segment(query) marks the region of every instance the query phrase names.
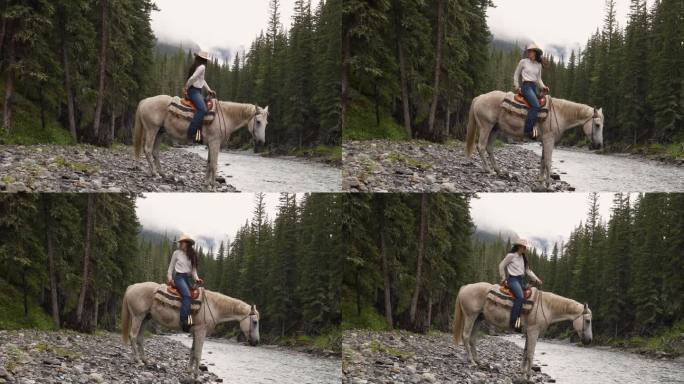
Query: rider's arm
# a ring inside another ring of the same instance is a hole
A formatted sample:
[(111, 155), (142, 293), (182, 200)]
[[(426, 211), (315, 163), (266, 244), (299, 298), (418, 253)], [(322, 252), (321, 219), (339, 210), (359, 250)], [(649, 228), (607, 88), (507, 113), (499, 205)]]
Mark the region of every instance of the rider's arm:
[(540, 89), (545, 89), (546, 87), (542, 79), (542, 74), (543, 68), (540, 68), (539, 76), (537, 84)]
[(513, 254), (508, 254), (501, 262), (499, 265), (499, 273), (502, 280), (505, 280), (506, 277), (505, 268), (513, 259)]
[(540, 282), (541, 281), (536, 275), (530, 268), (527, 268), (526, 272), (527, 276), (528, 276), (536, 282)]
[(524, 59), (520, 61), (515, 71), (513, 79), (514, 88), (517, 89), (521, 88), (520, 87), (519, 80), (521, 73), (523, 65)]
[(199, 278), (197, 274), (197, 270), (196, 267), (193, 267), (192, 270), (193, 277), (195, 281), (199, 280)]
[(174, 250), (168, 269), (167, 274), (167, 281), (171, 281), (173, 272), (177, 259), (177, 254)]

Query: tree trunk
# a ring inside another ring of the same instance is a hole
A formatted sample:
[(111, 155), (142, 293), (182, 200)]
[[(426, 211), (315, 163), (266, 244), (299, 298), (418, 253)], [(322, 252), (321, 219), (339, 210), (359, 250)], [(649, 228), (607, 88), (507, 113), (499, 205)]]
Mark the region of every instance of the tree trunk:
[(23, 266), (22, 271), (22, 286), (23, 298), (24, 316), (27, 321), (28, 319), (29, 312), (28, 305), (28, 285), (26, 280), (27, 268)]
[(65, 76), (65, 88), (67, 100), (68, 115), (69, 129), (71, 135), (74, 141), (77, 141), (76, 122), (75, 118), (74, 105), (74, 98), (73, 94), (71, 78), (69, 61), (68, 56), (68, 50), (66, 44), (65, 38), (62, 44), (62, 54), (63, 68)]
[(427, 320), (427, 326), (426, 324), (427, 329), (430, 329), (431, 325), (432, 315), (432, 307), (433, 303), (432, 300), (432, 294), (431, 296), (428, 292), (428, 301)]
[[(4, 16), (0, 16), (2, 18), (2, 22), (0, 26), (0, 55), (1, 57), (3, 53), (4, 43), (7, 27), (7, 20)], [(4, 13), (4, 8), (2, 11), (3, 15)]]
[(86, 222), (84, 246), (83, 269), (82, 284), (78, 300), (76, 315), (77, 321), (80, 327), (82, 324), (85, 300), (90, 286), (90, 267), (91, 253), (92, 239), (95, 216), (95, 195), (91, 193), (87, 197)]
[(108, 0), (101, 0), (101, 29), (102, 27), (101, 36), (101, 48), (99, 58), (100, 65), (99, 70), (99, 80), (98, 93), (94, 118), (93, 127), (93, 139), (97, 140), (99, 136), (100, 121), (101, 117), (104, 99), (106, 72), (108, 36), (108, 17), (107, 13), (108, 5)]
[(358, 271), (355, 275), (356, 306), (357, 312), (357, 316), (360, 316), (362, 311), (361, 304), (361, 294), (360, 281), (359, 274)]
[(386, 320), (390, 328), (393, 328), (393, 320), (391, 298), (390, 275), (389, 267), (389, 263), (387, 257), (387, 253), (385, 241), (385, 228), (384, 217), (382, 220), (380, 231), (380, 250), (382, 261), (383, 274), (384, 290), (385, 312)]
[(400, 70), (400, 77), (402, 97), (402, 106), (403, 112), (404, 128), (408, 137), (411, 138), (412, 136), (412, 132), (410, 110), (410, 106), (408, 88), (408, 83), (405, 65), (405, 59), (402, 46), (400, 42), (398, 42), (398, 51)]
[(3, 125), (4, 129), (8, 134), (11, 128), (12, 108), (12, 102), (15, 86), (15, 72), (14, 68), (15, 50), (15, 43), (12, 37), (10, 37), (11, 41), (9, 43), (8, 52), (9, 50), (7, 62), (8, 64), (6, 71), (5, 90), (5, 95), (3, 109)]
[(376, 121), (376, 126), (380, 126), (380, 98), (378, 86), (377, 81), (374, 84), (374, 106)]
[(411, 302), (410, 313), (410, 319), (411, 323), (415, 328), (416, 322), (415, 323), (418, 300), (419, 298), (421, 284), (422, 266), (425, 252), (427, 228), (427, 194), (422, 192), (421, 196), (420, 219), (420, 228), (417, 263), (416, 270), (416, 282)]
[(443, 7), (444, 0), (437, 0), (437, 30), (436, 53), (435, 65), (433, 98), (430, 110), (428, 125), (429, 132), (432, 134), (434, 131), (434, 126), (439, 95), (439, 85), (442, 62), (443, 46), (442, 48), (444, 22)]
[(50, 219), (49, 212), (52, 206), (46, 206), (45, 212), (46, 228), (46, 237), (47, 253), (49, 268), (50, 287), (51, 295), (51, 306), (53, 321), (55, 328), (59, 330), (60, 324), (57, 285), (57, 270), (54, 258), (54, 248), (52, 232), (52, 226), (53, 224)]
[(96, 329), (97, 329), (98, 321), (99, 301), (98, 295), (96, 293), (95, 296), (94, 315), (93, 328)]
[(44, 132), (46, 128), (45, 109), (45, 101), (43, 87), (42, 81), (39, 87), (39, 94), (40, 92), (39, 99), (40, 114), (41, 122), (41, 127)]
[(449, 137), (450, 133), (450, 113), (451, 115), (450, 105), (448, 100), (447, 98), (446, 104), (446, 108), (445, 127), (445, 134), (447, 138)]
[(351, 63), (351, 35), (349, 29), (343, 31), (342, 44), (343, 49), (341, 81), (341, 128), (343, 133), (346, 127), (347, 121), (347, 115), (349, 100), (349, 83)]

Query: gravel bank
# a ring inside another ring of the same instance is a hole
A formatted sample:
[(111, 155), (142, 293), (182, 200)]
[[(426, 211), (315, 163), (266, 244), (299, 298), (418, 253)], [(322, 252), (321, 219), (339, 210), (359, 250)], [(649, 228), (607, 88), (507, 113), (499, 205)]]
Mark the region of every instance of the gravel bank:
[[(171, 148), (160, 152), (160, 162), (166, 175), (164, 179), (150, 177), (148, 163), (143, 157), (139, 161), (134, 158), (132, 146), (116, 146), (108, 149), (86, 145), (65, 146), (51, 145), (18, 146), (12, 145), (1, 145), (0, 150), (0, 191), (7, 192), (198, 192), (203, 190), (204, 174), (206, 163), (201, 157), (178, 148)], [(217, 177), (219, 183), (218, 192), (235, 192), (236, 188), (224, 182), (227, 176)]]
[[(475, 155), (466, 160), (464, 144), (460, 141), (441, 144), (418, 141), (402, 141), (370, 140), (372, 141), (348, 141), (343, 143), (343, 190), (355, 192), (387, 191), (392, 192), (529, 192), (541, 190), (538, 181), (540, 157), (519, 145), (506, 145), (496, 148), (495, 155), (501, 170), (508, 175), (499, 177), (483, 172), (480, 156)], [(550, 190), (555, 192), (575, 190), (569, 184), (560, 180), (560, 175), (555, 174)]]
[[(470, 368), (464, 347), (455, 345), (450, 334), (441, 333), (428, 335), (413, 334), (404, 331), (382, 332), (359, 330), (345, 331), (343, 342), (343, 384), (395, 383), (490, 383), (509, 384), (522, 382), (520, 370), (522, 350), (511, 342), (498, 337), (483, 336), (478, 340), (477, 349), (482, 365), (478, 368)], [(548, 375), (534, 371), (530, 381), (537, 383), (554, 382)]]
[[(178, 342), (159, 336), (148, 337), (145, 341), (145, 351), (150, 363), (144, 367), (136, 366), (130, 358), (130, 347), (123, 345), (119, 334), (107, 333), (92, 335), (64, 331), (50, 332), (30, 330), (0, 331), (0, 384), (8, 383), (17, 384), (52, 383), (111, 383), (169, 384), (192, 382), (185, 370), (189, 360), (189, 349)], [(203, 370), (197, 382), (208, 383), (217, 382), (215, 374)]]

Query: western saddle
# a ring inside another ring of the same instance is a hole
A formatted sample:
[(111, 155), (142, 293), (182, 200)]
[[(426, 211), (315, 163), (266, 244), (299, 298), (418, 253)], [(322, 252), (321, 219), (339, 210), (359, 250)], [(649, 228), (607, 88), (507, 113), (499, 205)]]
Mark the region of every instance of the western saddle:
[[(519, 103), (525, 105), (528, 109), (531, 107), (529, 103), (522, 94), (522, 90), (519, 90), (517, 94), (515, 94), (514, 100)], [(542, 91), (540, 95), (538, 96), (538, 100), (540, 107), (541, 108), (545, 107), (547, 99), (546, 97), (547, 95), (546, 91)]]
[[(512, 290), (508, 287), (507, 283), (503, 283), (505, 284), (501, 285), (499, 290), (502, 294), (512, 297), (510, 298), (515, 298), (515, 295), (514, 295)], [(529, 284), (523, 288), (524, 295), (524, 299), (528, 301), (531, 296), (532, 292), (532, 290)]]
[[(167, 293), (182, 298), (181, 294), (180, 293), (175, 286), (167, 285)], [(198, 297), (200, 292), (200, 288), (199, 286), (195, 286), (190, 288), (191, 295), (191, 299), (195, 301)]]
[[(181, 99), (181, 104), (186, 107), (192, 109), (193, 113), (197, 111), (196, 107), (192, 100), (188, 97), (187, 91), (183, 91), (183, 96)], [(208, 97), (204, 100), (207, 111), (211, 111), (213, 108), (214, 99), (210, 97)]]

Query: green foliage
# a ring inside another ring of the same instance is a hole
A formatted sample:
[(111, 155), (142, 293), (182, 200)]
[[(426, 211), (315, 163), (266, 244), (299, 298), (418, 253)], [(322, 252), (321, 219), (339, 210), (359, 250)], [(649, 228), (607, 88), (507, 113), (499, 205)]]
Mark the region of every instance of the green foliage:
[[(16, 144), (21, 145), (44, 144), (50, 143), (59, 144), (72, 144), (73, 140), (69, 134), (54, 117), (52, 114), (46, 114), (44, 128), (41, 121), (39, 108), (34, 104), (20, 95), (15, 95), (14, 101), (13, 120), (13, 126), (10, 134), (7, 134), (5, 130), (0, 130), (0, 144)], [(4, 91), (1, 96), (4, 97)]]
[(380, 331), (385, 330), (389, 330), (390, 328), (385, 319), (379, 312), (369, 305), (362, 307), (360, 315), (355, 308), (356, 304), (347, 299), (343, 300), (341, 307), (343, 314), (343, 319), (341, 328), (344, 330), (353, 329), (366, 329)]
[(28, 318), (24, 314), (24, 308), (21, 298), (23, 294), (0, 277), (0, 329), (13, 329), (32, 328), (44, 330), (54, 329), (50, 318), (38, 304), (32, 296), (30, 299), (28, 310)]
[(366, 101), (360, 100), (350, 106), (347, 125), (343, 133), (344, 140), (365, 140), (382, 138), (392, 140), (403, 140), (408, 138), (402, 127), (390, 117), (387, 116), (383, 113), (380, 117), (380, 121), (378, 125), (375, 113), (372, 109), (372, 106)]

